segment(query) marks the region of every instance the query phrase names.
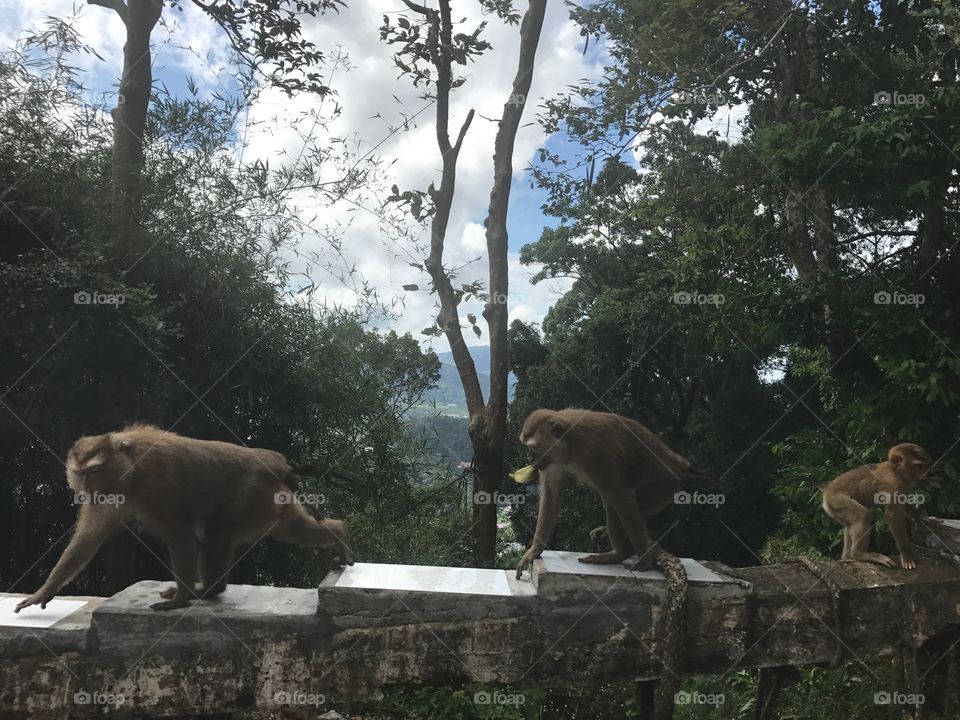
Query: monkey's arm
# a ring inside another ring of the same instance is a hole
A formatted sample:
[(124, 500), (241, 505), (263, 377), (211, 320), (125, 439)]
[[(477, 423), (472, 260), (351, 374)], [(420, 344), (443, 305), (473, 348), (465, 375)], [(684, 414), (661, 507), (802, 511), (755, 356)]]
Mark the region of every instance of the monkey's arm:
[(40, 589), (17, 605), (14, 611), (18, 612), (23, 608), (39, 604), (42, 610), (62, 587), (73, 579), (89, 562), (109, 535), (119, 524), (119, 514), (115, 508), (107, 505), (82, 505), (74, 534), (59, 560)]
[(150, 605), (153, 610), (168, 610), (187, 606), (192, 599), (196, 599), (195, 588), (198, 573), (197, 564), (197, 544), (189, 526), (169, 533), (166, 542), (171, 562), (174, 578), (177, 584), (172, 597), (161, 596), (166, 598)]
[(943, 522), (941, 519), (931, 516), (924, 515), (922, 511), (919, 507), (908, 503), (904, 505), (904, 509), (907, 515), (913, 519), (923, 523), (940, 524)]
[(907, 570), (912, 570), (916, 568), (915, 555), (908, 537), (906, 526), (906, 505), (888, 505), (885, 512), (888, 525), (893, 536), (899, 553), (902, 567)]
[(522, 577), (523, 570), (531, 564), (533, 560), (541, 556), (543, 550), (552, 533), (557, 521), (559, 513), (563, 478), (562, 469), (555, 469), (549, 466), (541, 471), (540, 498), (537, 522), (534, 536), (531, 546), (524, 554), (517, 566), (516, 575), (517, 579)]

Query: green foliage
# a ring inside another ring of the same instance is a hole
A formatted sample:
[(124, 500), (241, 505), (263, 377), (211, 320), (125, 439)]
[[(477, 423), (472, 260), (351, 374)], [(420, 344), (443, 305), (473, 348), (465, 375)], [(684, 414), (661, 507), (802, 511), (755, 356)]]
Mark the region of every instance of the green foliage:
[[(520, 252), (522, 262), (541, 264), (537, 278), (572, 276), (574, 283), (538, 329), (519, 325), (510, 330), (515, 372), (519, 379), (512, 428), (533, 408), (577, 405), (621, 412), (645, 423), (698, 464), (715, 471), (727, 502), (715, 513), (686, 508), (662, 518), (671, 548), (733, 562), (780, 557), (789, 549), (834, 556), (840, 532), (821, 510), (818, 486), (850, 467), (882, 459), (889, 445), (906, 440), (921, 443), (938, 459), (930, 512), (947, 515), (958, 510), (957, 394), (960, 390), (960, 307), (954, 289), (958, 265), (956, 113), (960, 100), (955, 6), (821, 4), (802, 12), (790, 4), (719, 3), (709, 9), (688, 2), (590, 3), (572, 11), (585, 35), (603, 35), (609, 55), (597, 83), (581, 83), (546, 104), (546, 129), (563, 130), (581, 145), (586, 175), (568, 172), (569, 160), (544, 152), (535, 175), (550, 195), (546, 210), (562, 221)], [(721, 140), (719, 127), (704, 134), (693, 127), (724, 104), (745, 110), (736, 143)], [(618, 158), (640, 138), (641, 172)], [(697, 305), (696, 293), (724, 301)], [(685, 536), (692, 521), (699, 537)], [(666, 120), (649, 124), (656, 111)]]
[[(697, 506), (677, 507), (658, 522), (668, 547), (700, 557), (750, 563), (777, 519), (767, 494), (775, 464), (767, 443), (744, 444), (743, 439), (760, 437), (773, 426), (775, 439), (790, 427), (776, 422), (782, 413), (781, 402), (758, 373), (765, 360), (776, 352), (779, 330), (776, 313), (762, 310), (764, 301), (784, 291), (781, 262), (758, 254), (736, 256), (738, 248), (770, 233), (768, 222), (728, 178), (747, 162), (740, 150), (713, 137), (697, 136), (681, 124), (654, 129), (644, 147), (648, 172), (642, 175), (615, 159), (603, 165), (587, 197), (558, 211), (565, 222), (522, 250), (521, 261), (543, 263), (539, 277), (574, 276), (574, 286), (549, 312), (541, 331), (515, 322), (510, 332), (511, 354), (518, 383), (508, 435), (518, 431), (524, 416), (537, 407), (576, 406), (614, 411), (640, 420), (695, 463), (720, 475), (718, 485), (698, 490), (726, 495), (723, 507)], [(553, 546), (585, 549), (586, 530), (603, 522), (600, 504), (586, 491), (576, 488), (577, 503), (567, 503)], [(518, 535), (527, 540), (535, 510), (522, 508)], [(735, 257), (739, 262), (735, 273), (729, 267)]]
[[(307, 17), (314, 18), (328, 10), (337, 11), (346, 4), (340, 0), (298, 0), (294, 3), (274, 0), (238, 4), (229, 0), (193, 0), (226, 34), (229, 42), (239, 61), (262, 75), (266, 81), (290, 94), (300, 90), (325, 95), (330, 91), (319, 71), (325, 55), (311, 42), (304, 37), (303, 25)], [(170, 0), (172, 9), (181, 10), (186, 0)]]
[[(318, 309), (309, 293), (295, 293), (285, 260), (296, 251), (296, 216), (274, 174), (260, 163), (244, 164), (236, 159), (236, 100), (157, 97), (150, 115), (146, 141), (144, 225), (153, 246), (125, 276), (111, 275), (108, 237), (111, 128), (102, 109), (88, 104), (67, 61), (82, 49), (76, 36), (60, 25), (0, 59), (0, 182), (8, 189), (0, 213), (0, 331), (8, 342), (0, 364), (5, 390), (0, 453), (9, 469), (0, 485), (9, 501), (0, 508), (0, 580), (19, 591), (35, 588), (49, 570), (76, 513), (63, 479), (62, 458), (77, 436), (110, 431), (132, 421), (152, 422), (188, 435), (272, 448), (284, 452), (295, 467), (316, 468), (303, 477), (304, 490), (325, 496), (324, 513), (351, 520), (358, 558), (459, 559), (457, 542), (467, 522), (447, 469), (432, 462), (422, 440), (410, 432), (405, 415), (438, 380), (438, 361), (411, 337), (373, 331), (366, 317), (356, 312)], [(315, 586), (326, 566), (321, 552), (265, 543), (248, 552), (231, 577), (236, 581)], [(70, 590), (93, 594), (113, 591), (137, 579), (169, 574), (142, 544), (123, 537), (111, 545)], [(92, 297), (115, 300), (111, 304), (81, 301)], [(38, 561), (37, 550), (54, 547)]]

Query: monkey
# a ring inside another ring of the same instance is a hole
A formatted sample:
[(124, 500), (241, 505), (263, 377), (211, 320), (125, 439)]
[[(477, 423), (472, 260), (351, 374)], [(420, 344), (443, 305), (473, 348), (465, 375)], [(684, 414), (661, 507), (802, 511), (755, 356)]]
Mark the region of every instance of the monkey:
[(17, 605), (15, 611), (37, 604), (43, 609), (62, 587), (83, 570), (113, 530), (138, 520), (148, 532), (158, 535), (167, 547), (176, 585), (160, 593), (162, 600), (151, 605), (155, 611), (186, 607), (192, 599), (210, 599), (225, 591), (236, 548), (268, 537), (303, 546), (336, 548), (338, 565), (354, 565), (348, 529), (344, 520), (317, 520), (295, 495), (296, 482), (284, 456), (277, 452), (216, 441), (192, 439), (150, 425), (138, 424), (102, 435), (80, 437), (68, 452), (65, 478), (80, 505), (78, 520), (70, 541), (42, 587)]
[(581, 563), (618, 564), (635, 553), (638, 557), (631, 570), (647, 570), (653, 565), (653, 559), (646, 524), (647, 520), (669, 504), (685, 479), (693, 474), (707, 476), (670, 448), (647, 428), (634, 420), (614, 414), (571, 408), (559, 411), (537, 409), (526, 418), (519, 439), (527, 449), (530, 463), (539, 472), (540, 500), (537, 522), (532, 543), (517, 565), (516, 578), (520, 578), (524, 569), (541, 555), (554, 528), (560, 511), (560, 493), (566, 478), (571, 477), (600, 496), (606, 513), (606, 525), (594, 529), (590, 534), (595, 542), (610, 542), (611, 550), (580, 557)]
[(596, 548), (603, 547), (611, 547), (609, 535), (606, 524), (592, 529), (589, 533), (590, 540)]
[(843, 543), (842, 560), (871, 562), (890, 567), (896, 567), (895, 561), (883, 554), (869, 551), (871, 527), (870, 509), (883, 506), (886, 519), (900, 556), (900, 565), (906, 570), (916, 569), (915, 554), (908, 539), (906, 521), (907, 516), (922, 521), (941, 523), (939, 519), (924, 517), (916, 505), (907, 502), (906, 494), (924, 484), (931, 462), (931, 457), (925, 449), (913, 443), (901, 443), (890, 448), (885, 462), (860, 466), (838, 476), (824, 487), (822, 495), (822, 509), (843, 527)]

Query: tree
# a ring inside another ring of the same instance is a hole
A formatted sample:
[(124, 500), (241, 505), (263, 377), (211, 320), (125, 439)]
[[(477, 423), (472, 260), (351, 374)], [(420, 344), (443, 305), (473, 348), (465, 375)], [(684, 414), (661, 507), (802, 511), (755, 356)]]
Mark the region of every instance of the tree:
[[(849, 278), (849, 258), (871, 241), (914, 242), (903, 250), (919, 261), (915, 276), (930, 280), (930, 289), (944, 287), (958, 256), (944, 236), (952, 175), (955, 171), (957, 48), (948, 31), (955, 26), (950, 6), (922, 3), (817, 3), (809, 6), (786, 1), (748, 5), (721, 1), (697, 11), (682, 3), (596, 3), (574, 11), (586, 35), (604, 33), (610, 47), (611, 60), (600, 83), (584, 85), (551, 103), (547, 128), (563, 126), (586, 144), (586, 157), (617, 156), (633, 144), (655, 113), (697, 121), (729, 104), (748, 107), (743, 140), (755, 161), (756, 174), (748, 186), (762, 197), (781, 256), (790, 262), (800, 291), (819, 307), (808, 323), (811, 344), (825, 348), (832, 373), (878, 374), (876, 366), (857, 340), (869, 328), (840, 297)], [(546, 164), (540, 177), (560, 202), (583, 192), (587, 184)], [(902, 203), (891, 195), (890, 168), (898, 168), (911, 205), (892, 217), (889, 211)], [(891, 93), (926, 99), (923, 103), (883, 103), (882, 98)]]
[[(0, 583), (23, 591), (39, 586), (77, 514), (62, 474), (65, 452), (80, 435), (107, 432), (134, 421), (150, 422), (189, 436), (277, 449), (300, 470), (304, 491), (325, 498), (324, 512), (351, 520), (357, 554), (410, 562), (431, 560), (457, 549), (454, 562), (466, 563), (468, 552), (454, 544), (468, 526), (448, 470), (435, 464), (406, 421), (408, 411), (436, 381), (439, 361), (411, 336), (371, 330), (369, 318), (356, 311), (320, 311), (307, 293), (296, 291), (280, 252), (291, 247), (298, 233), (297, 210), (286, 202), (286, 182), (258, 161), (236, 162), (235, 103), (227, 98), (172, 98), (159, 92), (148, 110), (145, 132), (144, 223), (157, 243), (141, 273), (143, 286), (119, 279), (100, 262), (110, 245), (109, 175), (112, 128), (102, 107), (91, 103), (69, 62), (83, 48), (72, 29), (54, 21), (50, 28), (0, 57), (0, 181), (7, 189), (0, 210), (0, 333), (9, 340), (0, 360), (0, 458), (9, 469), (0, 483)], [(170, 576), (158, 558), (163, 552), (122, 533), (114, 545), (118, 554), (103, 553), (72, 589), (85, 594), (109, 594), (141, 578)], [(233, 581), (306, 585), (318, 582), (326, 564), (322, 554), (267, 543), (256, 547), (233, 572)]]
[[(520, 51), (517, 71), (500, 119), (494, 147), (494, 179), (485, 226), (488, 255), (488, 289), (484, 313), (490, 341), (490, 393), (485, 402), (474, 362), (464, 339), (458, 306), (465, 295), (481, 293), (477, 286), (454, 287), (451, 273), (443, 264), (444, 243), (455, 190), (457, 159), (474, 114), (471, 109), (460, 128), (455, 142), (451, 143), (449, 132), (449, 100), (451, 91), (466, 82), (452, 73), (455, 64), (463, 65), (490, 46), (479, 38), (483, 25), (470, 34), (455, 33), (449, 0), (440, 0), (437, 10), (406, 0), (405, 6), (420, 19), (416, 24), (401, 15), (395, 26), (386, 15), (380, 35), (390, 43), (402, 45), (393, 60), (403, 73), (412, 76), (415, 85), (432, 85), (436, 106), (437, 143), (443, 160), (439, 188), (432, 184), (427, 192), (394, 190), (392, 200), (409, 204), (416, 220), (430, 217), (430, 253), (424, 263), (441, 308), (433, 334), (443, 333), (448, 341), (464, 389), (470, 421), (469, 430), (474, 453), (474, 493), (494, 494), (503, 475), (503, 453), (507, 406), (507, 295), (508, 291), (506, 219), (511, 185), (513, 146), (532, 80), (535, 59), (547, 0), (531, 0), (520, 27)], [(474, 503), (473, 524), (475, 561), (480, 565), (493, 564), (496, 546), (496, 506), (491, 503)], [(507, 3), (483, 0), (482, 5), (514, 25), (519, 19)], [(481, 334), (475, 316), (466, 317), (475, 333)]]
[[(153, 245), (140, 231), (144, 132), (152, 89), (151, 52), (151, 34), (163, 11), (163, 0), (86, 0), (91, 4), (114, 10), (124, 23), (126, 36), (117, 105), (111, 112), (114, 124), (114, 145), (111, 197), (113, 255), (116, 269), (127, 273)], [(340, 0), (319, 0), (312, 2), (297, 2), (294, 10), (286, 0), (267, 0), (238, 4), (225, 0), (193, 0), (194, 4), (208, 14), (224, 31), (239, 60), (262, 74), (268, 82), (287, 91), (307, 90), (323, 95), (329, 91), (313, 68), (324, 59), (312, 43), (301, 38), (301, 16), (313, 16), (343, 4)], [(172, 0), (172, 7), (182, 10), (182, 0)], [(262, 62), (270, 71), (259, 70)]]
[[(727, 498), (720, 515), (715, 508), (679, 507), (664, 515), (659, 526), (670, 529), (665, 546), (691, 557), (750, 563), (750, 547), (759, 548), (775, 524), (779, 508), (763, 504), (774, 462), (770, 442), (783, 438), (791, 425), (777, 422), (787, 407), (771, 385), (762, 383), (756, 372), (757, 360), (775, 351), (788, 329), (775, 312), (756, 309), (756, 298), (783, 294), (782, 266), (762, 252), (740, 255), (744, 238), (755, 239), (769, 230), (768, 219), (756, 212), (757, 200), (733, 181), (750, 155), (714, 136), (697, 135), (682, 122), (654, 126), (642, 146), (644, 173), (612, 157), (596, 172), (589, 195), (557, 212), (562, 223), (543, 231), (538, 241), (522, 248), (520, 262), (542, 267), (533, 279), (573, 277), (572, 287), (546, 315), (541, 333), (516, 321), (511, 327), (511, 356), (518, 383), (510, 414), (511, 432), (517, 433), (524, 417), (536, 407), (575, 406), (615, 412), (642, 421), (698, 466), (715, 469)], [(581, 503), (567, 503), (556, 545), (562, 549), (583, 549), (583, 528), (603, 523), (600, 505), (583, 492)], [(523, 507), (513, 517), (518, 536), (525, 540), (531, 533), (533, 508)], [(751, 448), (739, 438), (760, 436), (766, 441)], [(735, 538), (717, 521), (721, 517), (738, 531)], [(728, 271), (731, 256), (739, 257), (734, 272)]]

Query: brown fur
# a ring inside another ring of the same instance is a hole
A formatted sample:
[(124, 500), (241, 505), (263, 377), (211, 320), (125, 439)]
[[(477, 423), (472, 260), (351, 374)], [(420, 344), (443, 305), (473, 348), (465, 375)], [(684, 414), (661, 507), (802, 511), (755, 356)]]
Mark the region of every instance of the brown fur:
[[(619, 563), (636, 552), (639, 558), (633, 569), (648, 569), (652, 564), (646, 520), (669, 504), (681, 486), (681, 479), (690, 469), (690, 463), (672, 450), (643, 425), (629, 418), (613, 414), (576, 409), (556, 411), (542, 409), (532, 412), (525, 422), (519, 439), (527, 448), (531, 464), (538, 469), (540, 482), (540, 505), (533, 543), (517, 566), (517, 577), (544, 549), (559, 515), (561, 485), (568, 475), (601, 496), (607, 519), (606, 534), (613, 549), (609, 552), (590, 555), (580, 560), (589, 563)], [(600, 528), (596, 528), (590, 536), (604, 536)]]
[[(822, 507), (827, 514), (843, 526), (843, 559), (873, 562), (894, 568), (895, 562), (885, 555), (869, 551), (871, 525), (870, 509), (883, 506), (888, 525), (896, 543), (902, 567), (910, 571), (916, 567), (915, 556), (908, 538), (906, 526), (906, 516), (923, 519), (919, 509), (914, 505), (903, 502), (903, 496), (915, 490), (923, 484), (932, 459), (920, 445), (904, 443), (891, 447), (886, 462), (866, 465), (847, 471), (830, 482), (823, 490)], [(880, 494), (894, 501), (889, 503), (877, 502)]]
[(71, 541), (43, 586), (17, 606), (17, 610), (37, 603), (43, 607), (67, 582), (80, 573), (115, 528), (137, 521), (166, 542), (177, 586), (161, 594), (167, 599), (152, 606), (157, 611), (186, 606), (191, 599), (212, 597), (224, 591), (236, 547), (270, 537), (298, 545), (336, 547), (341, 562), (353, 565), (347, 526), (343, 521), (315, 519), (299, 502), (277, 502), (277, 493), (289, 493), (294, 484), (287, 461), (281, 453), (222, 442), (190, 439), (149, 425), (131, 425), (118, 432), (79, 438), (67, 456), (67, 483), (77, 492), (123, 497), (123, 503), (81, 504), (77, 525)]

